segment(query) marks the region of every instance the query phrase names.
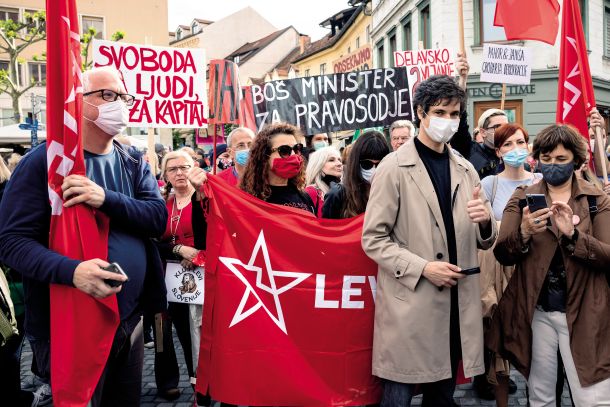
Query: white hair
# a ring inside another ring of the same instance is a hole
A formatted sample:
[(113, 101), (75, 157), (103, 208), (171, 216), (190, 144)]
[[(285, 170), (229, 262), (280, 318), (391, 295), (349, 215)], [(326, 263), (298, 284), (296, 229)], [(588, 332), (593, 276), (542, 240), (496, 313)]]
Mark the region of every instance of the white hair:
[(322, 172), (325, 165), (328, 161), (330, 157), (334, 156), (340, 159), (341, 156), (338, 150), (332, 146), (328, 146), (315, 151), (309, 155), (309, 160), (306, 169), (306, 185), (314, 185), (317, 189), (321, 190), (324, 195), (330, 190), (329, 185), (328, 185), (322, 181)]
[(103, 67), (95, 67), (90, 69), (83, 72), (82, 77), (83, 93), (85, 93), (94, 90), (91, 87), (91, 76), (106, 73), (111, 75), (116, 76), (117, 80), (122, 83), (122, 80), (120, 72), (117, 69), (110, 66), (105, 66)]
[(389, 129), (390, 138), (392, 134), (392, 131), (398, 128), (409, 128), (411, 137), (414, 137), (415, 133), (415, 128), (412, 122), (408, 120), (397, 120), (392, 123)]
[(161, 169), (161, 173), (162, 177), (166, 177), (166, 167), (168, 162), (174, 159), (181, 158), (185, 159), (189, 165), (193, 166), (194, 162), (193, 158), (185, 151), (180, 150), (169, 152), (164, 155), (162, 162)]
[(227, 148), (232, 148), (231, 142), (234, 135), (241, 132), (248, 134), (253, 140), (255, 138), (255, 134), (250, 128), (244, 127), (238, 127), (230, 132), (230, 134), (228, 135), (226, 140)]

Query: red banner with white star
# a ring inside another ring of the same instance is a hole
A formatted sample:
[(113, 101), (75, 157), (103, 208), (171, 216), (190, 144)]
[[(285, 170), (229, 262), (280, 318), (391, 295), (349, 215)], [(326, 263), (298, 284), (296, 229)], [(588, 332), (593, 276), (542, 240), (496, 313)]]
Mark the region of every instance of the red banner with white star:
[(303, 210), (266, 203), (213, 177), (209, 177), (206, 194), (210, 198), (208, 222), (208, 239), (203, 324), (196, 390), (205, 394), (208, 390), (213, 399), (238, 405), (323, 406), (365, 405), (378, 402), (380, 395), (379, 383), (371, 374), (374, 307), (377, 267), (361, 250), (362, 217), (343, 220), (318, 219)]

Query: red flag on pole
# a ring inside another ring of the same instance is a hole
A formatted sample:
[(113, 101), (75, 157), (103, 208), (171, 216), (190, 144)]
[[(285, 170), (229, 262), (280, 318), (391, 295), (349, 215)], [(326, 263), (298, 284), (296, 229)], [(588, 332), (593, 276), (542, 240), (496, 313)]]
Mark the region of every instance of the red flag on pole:
[[(75, 0), (46, 0), (47, 57), (47, 115), (48, 119), (47, 146), (48, 190), (52, 211), (49, 240), (51, 249), (73, 259), (107, 258), (108, 240), (108, 218), (103, 214), (83, 204), (68, 208), (63, 207), (61, 187), (64, 177), (73, 174), (86, 175), (81, 136), (82, 100), (82, 82), (79, 25)], [(54, 405), (59, 407), (86, 406), (94, 391), (106, 363), (119, 320), (117, 301), (115, 295), (99, 301), (73, 287), (51, 284), (50, 289), (50, 309), (51, 383)]]
[(586, 45), (578, 0), (564, 0), (562, 15), (561, 50), (559, 69), (558, 92), (556, 120), (559, 123), (571, 124), (588, 140), (589, 140), (587, 118), (590, 111), (595, 105), (595, 101)]
[(269, 204), (232, 187), (211, 175), (205, 188), (209, 199), (208, 234), (215, 237), (208, 240), (203, 324), (196, 390), (205, 394), (208, 388), (213, 399), (240, 405), (320, 406), (365, 405), (379, 402), (380, 390), (377, 379), (371, 376), (373, 327), (377, 266), (361, 249), (362, 217), (343, 220), (320, 220), (299, 209)]
[(560, 8), (559, 3), (555, 0), (497, 0), (494, 22), (494, 26), (501, 26), (504, 28), (507, 40), (537, 40), (553, 45), (556, 39), (559, 25), (558, 16)]

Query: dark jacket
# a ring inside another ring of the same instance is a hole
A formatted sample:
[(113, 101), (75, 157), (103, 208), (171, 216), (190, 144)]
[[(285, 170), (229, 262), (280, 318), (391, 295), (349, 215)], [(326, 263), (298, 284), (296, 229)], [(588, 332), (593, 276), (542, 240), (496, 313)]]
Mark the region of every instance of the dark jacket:
[[(610, 258), (610, 198), (591, 184), (574, 176), (572, 187), (572, 197), (568, 203), (579, 220), (576, 228), (579, 234), (574, 245), (558, 236), (559, 232), (555, 226), (548, 227), (546, 231), (532, 237), (526, 250), (520, 236), (520, 225), (526, 192), (547, 194), (547, 202), (550, 202), (545, 181), (527, 187), (519, 186), (505, 208), (497, 242), (494, 253), (499, 262), (505, 265), (516, 265), (515, 270), (493, 316), (491, 328), (485, 345), (508, 360), (527, 378), (530, 372), (532, 341), (531, 324), (540, 293), (552, 259), (558, 247), (560, 247), (567, 276), (566, 316), (572, 353), (580, 384), (585, 387), (610, 378), (610, 350), (608, 334), (610, 330), (610, 288), (605, 276), (609, 272)], [(595, 197), (597, 210), (592, 222), (587, 195)]]
[(331, 188), (325, 196), (322, 211), (322, 218), (333, 219), (343, 219), (343, 209), (344, 203), (346, 199), (346, 193), (343, 184), (331, 182)]
[(463, 112), (460, 119), (460, 124), (457, 132), (450, 141), (451, 147), (457, 151), (473, 165), (478, 174), (480, 179), (490, 175), (495, 175), (499, 172), (500, 160), (497, 156), (494, 149), (491, 149), (484, 145), (475, 142), (472, 138), (468, 128), (467, 113)]
[[(80, 261), (66, 257), (49, 249), (49, 232), (51, 216), (47, 185), (46, 143), (42, 143), (25, 156), (15, 170), (7, 186), (0, 207), (0, 260), (23, 275), (26, 303), (26, 334), (42, 339), (49, 337), (49, 283), (72, 285), (73, 273)], [(168, 216), (154, 177), (150, 172), (150, 168), (133, 150), (126, 151), (115, 142), (129, 176), (133, 181), (135, 199), (113, 191), (105, 190), (105, 200), (100, 209), (114, 221), (120, 222), (146, 241), (147, 269), (140, 305), (151, 312), (161, 312), (166, 306), (166, 295), (160, 258), (157, 250), (150, 238), (160, 236), (165, 228)]]

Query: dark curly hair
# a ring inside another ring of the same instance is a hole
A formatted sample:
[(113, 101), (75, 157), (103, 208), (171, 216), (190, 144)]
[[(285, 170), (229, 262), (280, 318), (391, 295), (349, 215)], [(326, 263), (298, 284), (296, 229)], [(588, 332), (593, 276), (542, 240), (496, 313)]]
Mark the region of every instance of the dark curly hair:
[(413, 96), (413, 123), (419, 128), (420, 120), (417, 113), (417, 107), (421, 106), (424, 113), (428, 113), (431, 106), (437, 106), (443, 103), (452, 102), (460, 102), (460, 114), (464, 112), (466, 105), (466, 93), (456, 82), (452, 77), (445, 75), (435, 75), (418, 84)]
[[(271, 194), (271, 190), (269, 180), (269, 171), (272, 170), (268, 160), (271, 153), (272, 139), (276, 136), (281, 134), (293, 136), (298, 143), (303, 137), (301, 131), (295, 126), (285, 123), (273, 123), (265, 126), (256, 136), (250, 151), (249, 159), (240, 182), (239, 187), (246, 192), (262, 200), (267, 200)], [(305, 186), (305, 166), (303, 165), (299, 174), (289, 180), (289, 184), (293, 185), (299, 190), (303, 190)]]
[(368, 200), (370, 188), (370, 184), (362, 178), (360, 166), (360, 161), (365, 159), (376, 160), (382, 160), (386, 155), (390, 153), (390, 148), (384, 135), (378, 131), (371, 130), (363, 133), (353, 144), (344, 170), (343, 181), (345, 192), (345, 199), (343, 203), (342, 216), (346, 218), (357, 216), (365, 211)]

